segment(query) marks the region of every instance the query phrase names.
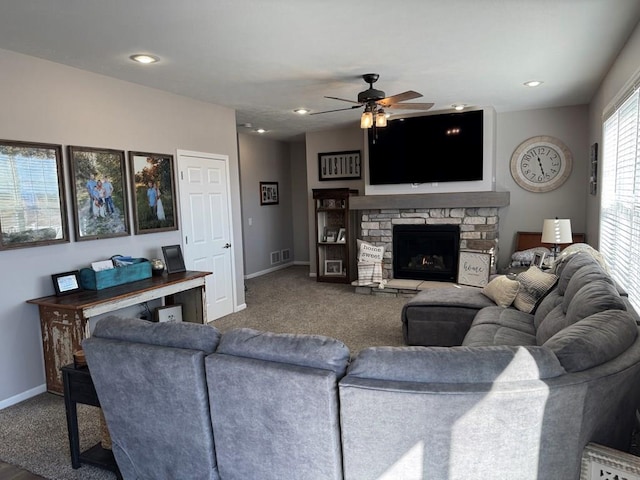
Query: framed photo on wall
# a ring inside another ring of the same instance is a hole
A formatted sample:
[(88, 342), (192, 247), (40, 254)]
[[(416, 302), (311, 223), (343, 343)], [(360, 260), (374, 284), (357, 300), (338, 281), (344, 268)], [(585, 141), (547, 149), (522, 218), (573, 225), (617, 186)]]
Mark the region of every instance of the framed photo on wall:
[(130, 178), (133, 201), (134, 223), (134, 233), (142, 234), (174, 230), (178, 230), (177, 216), (175, 179), (174, 174), (174, 160), (173, 155), (130, 151), (129, 156)]
[(279, 203), (279, 199), (278, 182), (260, 182), (260, 205), (274, 205)]
[(92, 240), (129, 235), (127, 191), (125, 177), (125, 162), (124, 151), (118, 150), (73, 146), (69, 146), (68, 151), (71, 168), (73, 207), (75, 220), (76, 240)]
[(485, 287), (488, 283), (490, 274), (491, 258), (491, 254), (481, 252), (459, 251), (458, 277), (457, 284), (479, 287)]
[(358, 149), (353, 151), (318, 153), (319, 171), (319, 181), (353, 179), (361, 179), (361, 153)]
[(0, 140), (0, 250), (20, 248), (69, 242), (62, 156), (62, 146), (58, 145), (5, 140)]

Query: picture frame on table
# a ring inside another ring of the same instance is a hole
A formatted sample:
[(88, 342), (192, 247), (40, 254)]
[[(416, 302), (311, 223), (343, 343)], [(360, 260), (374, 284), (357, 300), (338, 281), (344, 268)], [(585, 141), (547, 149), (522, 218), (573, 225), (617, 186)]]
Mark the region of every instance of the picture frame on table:
[(339, 230), (339, 228), (335, 227), (325, 227), (324, 230), (324, 234), (323, 241), (329, 243), (333, 243), (337, 242)]
[(165, 262), (165, 267), (168, 274), (186, 271), (183, 255), (182, 254), (180, 245), (171, 245), (169, 246), (163, 246), (162, 249), (163, 255)]
[(345, 228), (341, 228), (338, 230), (336, 242), (339, 243), (346, 243), (346, 230)]
[(362, 178), (361, 158), (361, 154), (360, 150), (354, 150), (350, 151), (318, 153), (318, 157), (319, 181), (341, 180), (354, 180)]
[(80, 276), (79, 271), (75, 270), (51, 275), (56, 297), (57, 296), (62, 296), (82, 291)]
[(491, 253), (467, 251), (459, 251), (458, 274), (457, 284), (478, 287), (483, 287), (487, 285), (489, 280), (491, 265)]
[(134, 234), (142, 234), (178, 230), (175, 174), (174, 169), (174, 155), (155, 153), (128, 151), (130, 174), (130, 182), (133, 201), (134, 223)]
[(325, 276), (341, 276), (343, 273), (342, 264), (342, 260), (325, 260), (325, 266), (324, 271)]
[(274, 205), (279, 204), (279, 193), (278, 182), (260, 182), (260, 205)]
[(125, 159), (124, 151), (111, 149), (76, 146), (68, 146), (68, 153), (71, 170), (71, 182), (76, 240), (78, 241), (102, 239), (130, 235), (128, 208), (128, 196), (126, 180)]
[(31, 247), (69, 242), (62, 150), (62, 145), (6, 140), (0, 140), (0, 200), (0, 250)]
[(539, 268), (542, 268), (545, 260), (546, 254), (545, 252), (535, 252), (533, 259), (532, 265), (534, 265)]

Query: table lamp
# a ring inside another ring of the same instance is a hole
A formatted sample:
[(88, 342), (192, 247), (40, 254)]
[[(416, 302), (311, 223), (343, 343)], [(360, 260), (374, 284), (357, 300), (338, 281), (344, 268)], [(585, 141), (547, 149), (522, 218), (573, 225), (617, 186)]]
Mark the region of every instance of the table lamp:
[(548, 243), (553, 244), (552, 253), (554, 261), (559, 253), (558, 244), (566, 244), (573, 243), (573, 240), (570, 219), (560, 219), (556, 218), (554, 219), (545, 219), (543, 225), (541, 243)]

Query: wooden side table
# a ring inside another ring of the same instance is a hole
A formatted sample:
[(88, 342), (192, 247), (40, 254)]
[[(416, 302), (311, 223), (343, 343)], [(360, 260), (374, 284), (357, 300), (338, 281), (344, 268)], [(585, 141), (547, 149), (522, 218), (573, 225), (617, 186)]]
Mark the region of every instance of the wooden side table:
[(122, 480), (119, 470), (112, 451), (103, 448), (100, 442), (84, 452), (80, 452), (80, 447), (77, 412), (77, 403), (100, 407), (98, 398), (88, 367), (76, 367), (71, 364), (61, 368), (63, 377), (65, 406), (72, 468), (77, 469), (81, 467), (83, 463), (88, 464), (115, 472), (118, 480)]
[(89, 318), (134, 305), (141, 304), (154, 299), (164, 298), (166, 305), (182, 304), (183, 321), (202, 323), (206, 321), (205, 277), (212, 272), (187, 271), (158, 276), (97, 291), (87, 290), (60, 297), (51, 296), (28, 300), (27, 303), (38, 305), (42, 335), (47, 390), (52, 393), (61, 394), (63, 390), (61, 368), (65, 365), (73, 361), (73, 353), (81, 348), (81, 341), (88, 336)]

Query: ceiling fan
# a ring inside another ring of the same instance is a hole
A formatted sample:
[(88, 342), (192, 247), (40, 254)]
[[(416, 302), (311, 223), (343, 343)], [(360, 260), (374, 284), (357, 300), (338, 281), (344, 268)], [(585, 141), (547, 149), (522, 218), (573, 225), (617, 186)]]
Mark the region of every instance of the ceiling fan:
[(402, 102), (422, 97), (422, 94), (411, 90), (398, 94), (387, 97), (384, 91), (374, 89), (373, 84), (378, 80), (379, 75), (375, 73), (361, 75), (365, 82), (369, 84), (369, 88), (359, 93), (356, 101), (330, 96), (324, 96), (328, 98), (355, 104), (350, 107), (343, 108), (311, 113), (310, 115), (320, 114), (353, 109), (364, 107), (364, 111), (361, 118), (361, 128), (378, 127), (382, 127), (386, 126), (386, 117), (384, 109), (427, 110), (433, 107), (434, 103), (400, 103)]

